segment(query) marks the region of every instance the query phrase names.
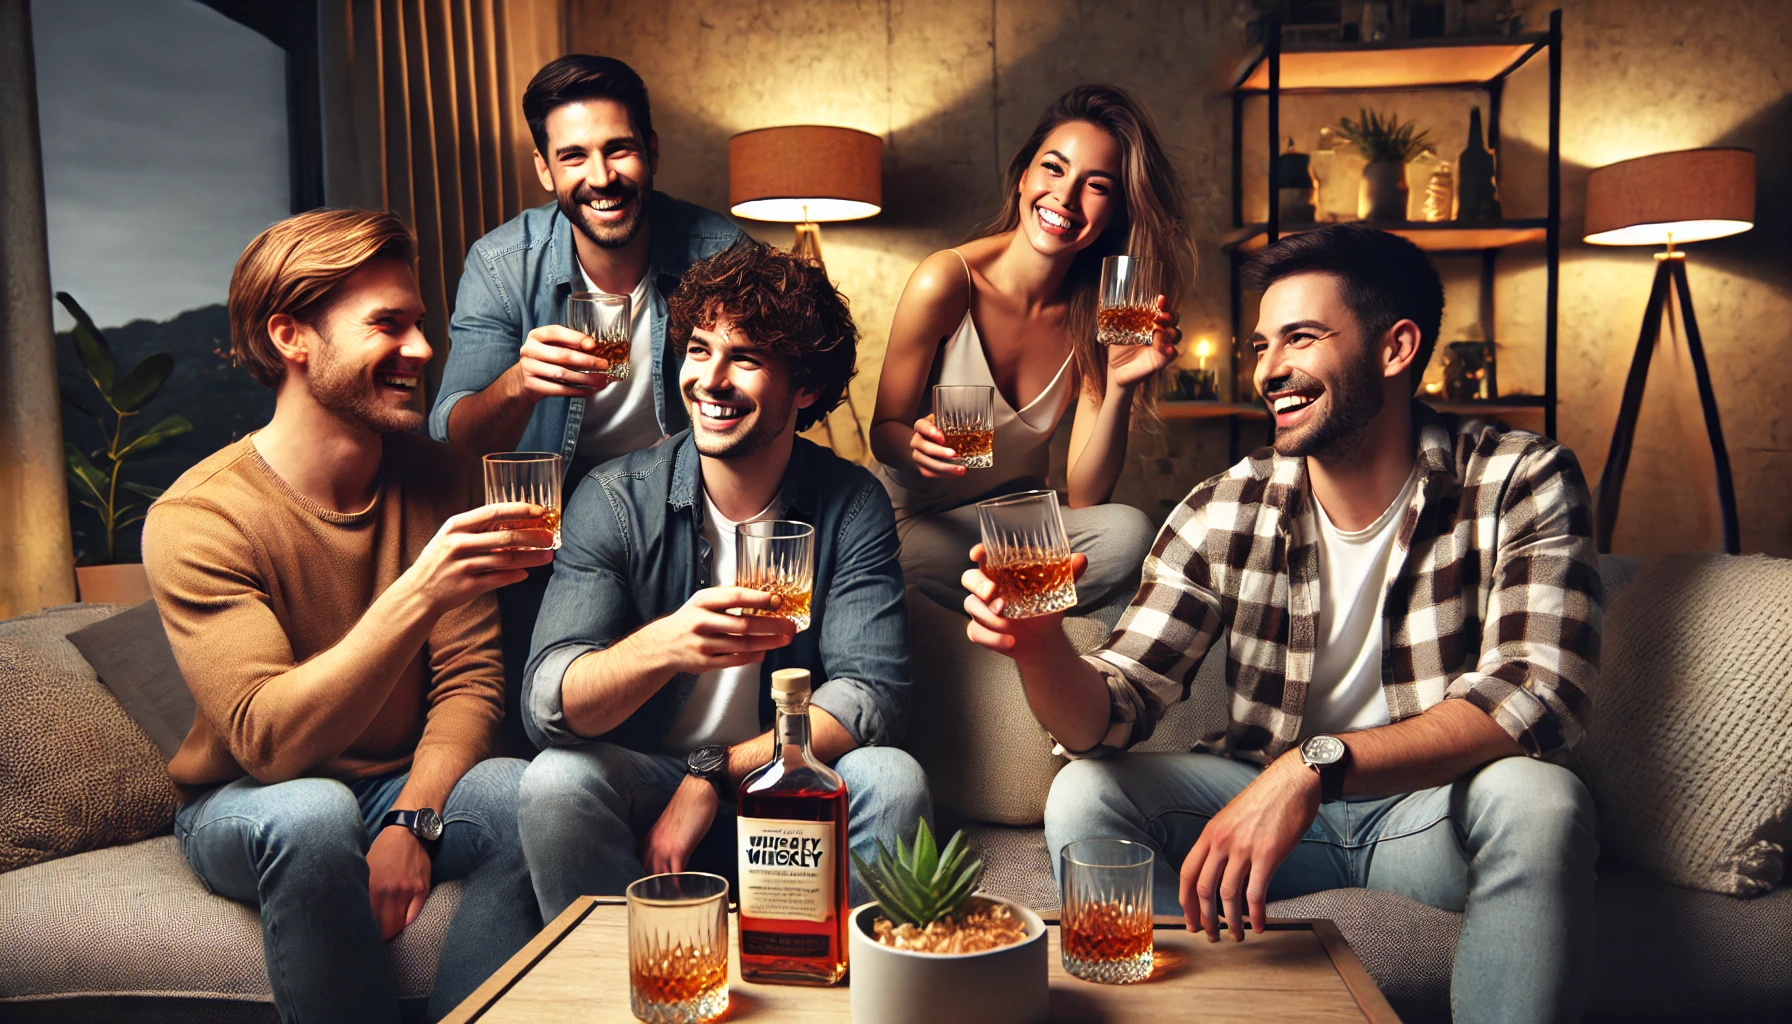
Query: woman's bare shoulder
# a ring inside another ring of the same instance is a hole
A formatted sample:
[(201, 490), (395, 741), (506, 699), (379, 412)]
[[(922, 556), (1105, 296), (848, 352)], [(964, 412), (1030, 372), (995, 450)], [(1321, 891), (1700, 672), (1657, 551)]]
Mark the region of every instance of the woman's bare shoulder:
[(955, 308), (960, 316), (968, 306), (970, 289), (964, 262), (958, 254), (951, 250), (942, 250), (932, 254), (920, 262), (911, 276), (902, 298), (904, 304), (912, 303), (929, 312), (949, 312)]

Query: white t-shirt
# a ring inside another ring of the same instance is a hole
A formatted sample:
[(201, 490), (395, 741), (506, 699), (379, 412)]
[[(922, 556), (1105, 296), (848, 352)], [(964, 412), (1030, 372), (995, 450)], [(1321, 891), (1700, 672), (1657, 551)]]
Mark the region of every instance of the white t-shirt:
[[(602, 462), (654, 444), (663, 436), (655, 412), (653, 399), (651, 308), (655, 293), (650, 269), (630, 293), (631, 331), (630, 376), (622, 382), (613, 382), (586, 400), (575, 456), (582, 462)], [(581, 264), (580, 273), (586, 290), (601, 293)]]
[(1321, 600), (1313, 676), (1303, 712), (1301, 735), (1333, 734), (1389, 724), (1390, 718), (1382, 686), (1382, 622), (1383, 602), (1396, 535), (1419, 477), (1417, 466), (1404, 487), (1378, 519), (1360, 531), (1348, 532), (1336, 528), (1317, 499)]
[[(665, 739), (669, 751), (683, 753), (708, 744), (732, 745), (760, 735), (759, 700), (761, 661), (742, 666), (699, 673), (686, 704)], [(735, 580), (737, 523), (724, 518), (705, 492), (703, 533), (711, 548), (711, 587), (732, 586)], [(745, 523), (772, 518), (779, 499), (775, 497), (770, 505)]]

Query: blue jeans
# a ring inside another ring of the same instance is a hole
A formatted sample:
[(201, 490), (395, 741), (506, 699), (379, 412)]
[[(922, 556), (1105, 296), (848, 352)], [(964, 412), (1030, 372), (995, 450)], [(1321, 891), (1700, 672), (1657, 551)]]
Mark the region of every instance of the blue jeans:
[[(523, 844), (544, 919), (551, 920), (581, 895), (618, 895), (646, 873), (636, 851), (687, 772), (684, 757), (644, 753), (599, 740), (574, 747), (553, 747), (539, 753), (524, 774), (518, 815)], [(931, 818), (931, 802), (924, 772), (909, 754), (893, 747), (871, 746), (852, 749), (833, 764), (848, 788), (850, 845), (862, 857), (873, 860), (878, 839), (894, 852), (897, 836), (912, 842), (919, 818)], [(692, 870), (708, 870), (733, 880), (736, 875), (733, 805), (725, 803), (691, 859)], [(852, 870), (852, 901), (855, 906), (873, 898)]]
[[(277, 1010), (283, 1022), (399, 1021), (399, 1000), (370, 900), (366, 853), (379, 822), (408, 778), (407, 772), (350, 782), (308, 777), (269, 786), (245, 777), (187, 800), (175, 817), (175, 831), (187, 860), (211, 892), (257, 907), (262, 919), (266, 963)], [(448, 1013), (541, 928), (516, 828), (517, 793), (526, 762), (493, 758), (477, 764), (458, 781), (441, 812), (446, 827), (433, 861), (432, 883), (465, 878), (461, 902), (446, 936), (428, 1009), (432, 1021)]]
[[(1269, 900), (1281, 900), (1332, 888), (1363, 887), (1392, 892), (1431, 906), (1465, 914), (1452, 974), (1451, 1002), (1455, 1021), (1541, 1022), (1578, 1020), (1587, 998), (1592, 966), (1594, 867), (1598, 852), (1593, 801), (1579, 778), (1564, 768), (1523, 757), (1508, 756), (1449, 785), (1382, 799), (1324, 802), (1315, 821), (1270, 881)], [(1056, 777), (1045, 808), (1046, 839), (1055, 861), (1063, 845), (1082, 838), (1125, 838), (1148, 844), (1157, 853), (1153, 898), (1157, 913), (1179, 914), (1179, 868), (1208, 821), (1258, 775), (1260, 768), (1209, 754), (1136, 754), (1071, 762)]]

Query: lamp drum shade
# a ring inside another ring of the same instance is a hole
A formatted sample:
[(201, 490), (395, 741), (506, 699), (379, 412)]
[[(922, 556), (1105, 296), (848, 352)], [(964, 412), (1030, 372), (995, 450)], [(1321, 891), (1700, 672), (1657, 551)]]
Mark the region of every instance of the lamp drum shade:
[(1585, 242), (1603, 245), (1658, 245), (1688, 243), (1723, 237), (1753, 228), (1757, 158), (1752, 151), (1727, 147), (1670, 152), (1627, 160), (1592, 170), (1588, 178), (1585, 223)]
[(791, 223), (841, 221), (871, 217), (881, 212), (881, 137), (857, 130), (830, 126), (802, 125), (760, 129), (735, 135), (729, 142), (729, 212), (745, 219)]

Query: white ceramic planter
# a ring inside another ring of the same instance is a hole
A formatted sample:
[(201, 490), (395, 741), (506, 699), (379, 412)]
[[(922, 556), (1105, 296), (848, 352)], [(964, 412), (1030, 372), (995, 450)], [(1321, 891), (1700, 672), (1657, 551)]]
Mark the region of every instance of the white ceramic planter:
[(898, 950), (877, 943), (870, 928), (880, 912), (874, 902), (853, 909), (849, 923), (850, 999), (853, 1024), (1043, 1024), (1048, 1018), (1048, 961), (1046, 926), (1033, 910), (1002, 900), (1023, 923), (1028, 937), (1022, 942), (986, 952), (955, 955), (937, 955)]

